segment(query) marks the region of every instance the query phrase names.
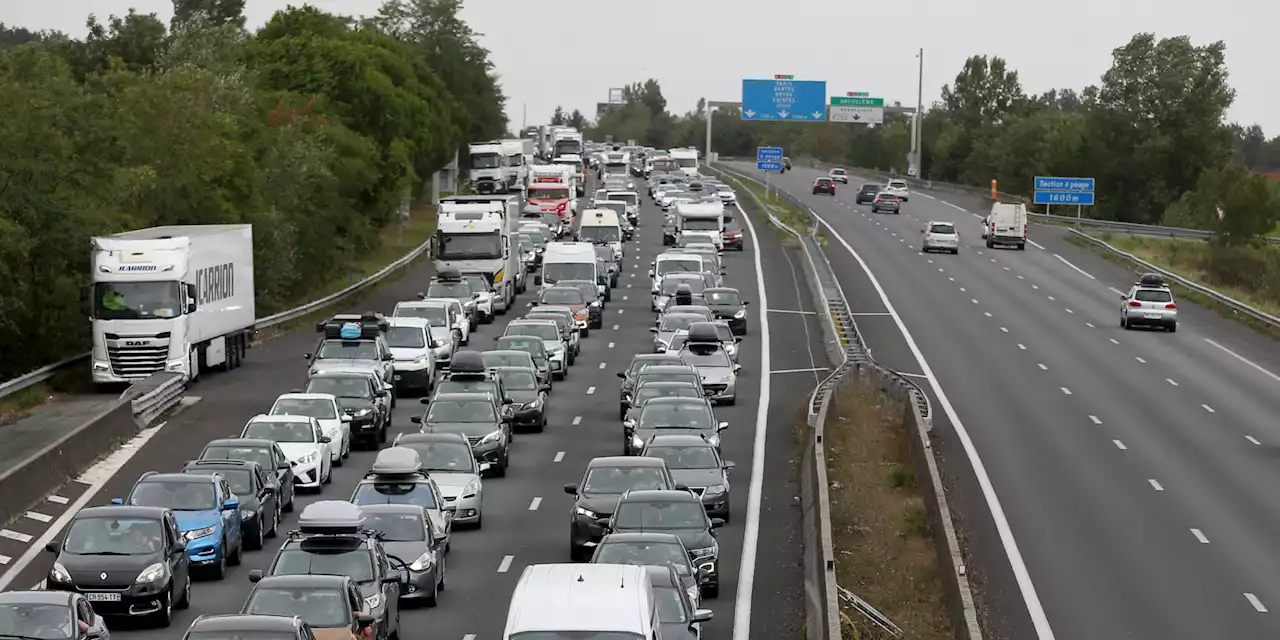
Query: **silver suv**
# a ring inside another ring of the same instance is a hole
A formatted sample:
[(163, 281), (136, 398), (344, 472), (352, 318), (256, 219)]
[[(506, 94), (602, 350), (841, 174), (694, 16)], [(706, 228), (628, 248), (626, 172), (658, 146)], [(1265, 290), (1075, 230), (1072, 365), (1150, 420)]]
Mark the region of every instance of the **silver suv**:
[(1171, 291), (1165, 284), (1162, 275), (1154, 273), (1143, 274), (1127, 293), (1121, 293), (1122, 303), (1120, 314), (1120, 326), (1126, 330), (1141, 325), (1164, 329), (1173, 333), (1177, 328), (1177, 306)]

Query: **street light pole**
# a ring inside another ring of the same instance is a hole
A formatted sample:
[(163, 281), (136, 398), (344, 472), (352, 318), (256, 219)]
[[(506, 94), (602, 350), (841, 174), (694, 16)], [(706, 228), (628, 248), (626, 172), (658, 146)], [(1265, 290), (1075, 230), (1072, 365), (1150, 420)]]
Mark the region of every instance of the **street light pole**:
[(921, 152), (922, 142), (923, 92), (923, 64), (924, 56), (922, 47), (918, 52), (919, 65), (918, 70), (918, 89), (917, 106), (914, 119), (912, 134), (912, 155), (916, 169), (916, 178), (922, 178), (922, 156)]
[(706, 135), (704, 151), (705, 155), (704, 161), (708, 166), (711, 164), (712, 152), (712, 119), (714, 110), (709, 100), (704, 99), (704, 106), (706, 121), (706, 128), (705, 135)]

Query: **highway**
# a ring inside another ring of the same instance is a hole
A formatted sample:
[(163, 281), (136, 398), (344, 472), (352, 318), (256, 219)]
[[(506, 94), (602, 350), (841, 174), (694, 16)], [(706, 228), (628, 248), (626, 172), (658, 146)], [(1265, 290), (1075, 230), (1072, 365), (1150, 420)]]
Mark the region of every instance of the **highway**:
[[(749, 306), (750, 332), (741, 345), (737, 405), (717, 407), (717, 417), (732, 425), (724, 434), (723, 454), (738, 465), (732, 474), (732, 522), (720, 531), (722, 586), (720, 597), (707, 603), (717, 617), (703, 628), (706, 639), (797, 637), (803, 624), (799, 491), (794, 482), (792, 428), (826, 363), (817, 322), (798, 261), (787, 253), (767, 226), (747, 220), (747, 250), (725, 254), (726, 285), (739, 287)], [(409, 637), (496, 640), (502, 636), (508, 597), (525, 565), (568, 561), (570, 498), (562, 485), (579, 482), (587, 461), (596, 456), (620, 454), (616, 372), (624, 370), (634, 353), (652, 351), (648, 264), (661, 249), (661, 211), (645, 199), (638, 241), (627, 244), (623, 277), (605, 311), (605, 330), (591, 332), (566, 380), (556, 382), (550, 400), (550, 425), (546, 433), (516, 435), (508, 477), (485, 479), (484, 528), (455, 532), (447, 562), (447, 588), (437, 609), (404, 609), (402, 623)], [(317, 335), (307, 327), (256, 347), (240, 371), (203, 378), (190, 392), (201, 399), (150, 435), (126, 462), (105, 472), (100, 490), (87, 504), (98, 505), (125, 494), (140, 474), (149, 470), (176, 471), (211, 439), (237, 435), (248, 418), (267, 410), (277, 395), (304, 386), (307, 365), (302, 356), (313, 348)], [(191, 610), (176, 612), (171, 630), (151, 629), (120, 622), (112, 630), (140, 639), (173, 638), (200, 614), (238, 612), (250, 588), (248, 571), (266, 568), (283, 539), (282, 535), (261, 551), (247, 553), (242, 566), (232, 568), (224, 581), (195, 583)], [(433, 272), (425, 263), (345, 311), (377, 310), (389, 314), (397, 300), (416, 298)], [(345, 467), (335, 468), (333, 482), (318, 495), (300, 495), (299, 510), (316, 499), (347, 499), (373, 460), (373, 452), (353, 451)], [(28, 588), (44, 579), (53, 556), (43, 553), (8, 580), (9, 589)], [(533, 289), (522, 297), (515, 311), (472, 334), (470, 349), (484, 350), (522, 310)], [(423, 410), (414, 398), (401, 398), (394, 414), (394, 434), (417, 430), (409, 419)], [(93, 488), (74, 482), (59, 493), (72, 499)], [(741, 571), (745, 544), (756, 562)], [(749, 494), (756, 494), (758, 518), (749, 512)], [(739, 590), (740, 574), (750, 581), (752, 588)], [(285, 520), (285, 527), (296, 526), (296, 511)], [(25, 534), (38, 538), (43, 531), (28, 527)]]
[[(1280, 563), (1272, 549), (1280, 524), (1280, 505), (1272, 490), (1279, 481), (1280, 422), (1274, 418), (1280, 384), (1280, 344), (1181, 300), (1179, 332), (1125, 331), (1118, 326), (1119, 294), (1135, 280), (1134, 273), (1064, 241), (1061, 229), (1033, 226), (1027, 251), (984, 249), (976, 199), (942, 193), (914, 192), (900, 215), (874, 214), (853, 202), (861, 180), (856, 177), (834, 197), (810, 195), (818, 170), (799, 168), (770, 180), (813, 209), (828, 233), (827, 252), (875, 358), (919, 379), (942, 410), (935, 418), (946, 469), (971, 552), (970, 572), (976, 575), (992, 638), (1280, 638), (1280, 622), (1268, 610), (1280, 607)], [(953, 222), (962, 234), (959, 256), (919, 253), (922, 228), (931, 220)], [(729, 163), (734, 170), (760, 177), (752, 164)]]

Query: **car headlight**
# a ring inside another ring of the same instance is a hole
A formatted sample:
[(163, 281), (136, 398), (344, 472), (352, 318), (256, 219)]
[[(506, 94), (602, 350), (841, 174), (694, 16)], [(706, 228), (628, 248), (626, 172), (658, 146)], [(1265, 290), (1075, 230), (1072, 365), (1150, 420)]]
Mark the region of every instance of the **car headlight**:
[(317, 455), (314, 453), (309, 453), (298, 458), (294, 463), (296, 465), (303, 465), (308, 464), (315, 461)]
[(468, 310), (472, 310), (476, 307), (474, 299), (473, 301), (469, 301), (464, 304), (464, 307)]
[(704, 492), (704, 496), (716, 496), (726, 493), (727, 487), (723, 485), (714, 485), (706, 488)]
[(240, 512), (241, 518), (245, 520), (251, 520), (257, 516), (257, 511), (252, 509), (241, 509)]
[(746, 317), (746, 309), (739, 309), (734, 315), (734, 319), (741, 319)]
[(55, 583), (64, 584), (72, 584), (72, 579), (65, 567), (56, 561), (52, 567), (49, 576), (50, 580)]
[(595, 519), (599, 517), (597, 513), (588, 509), (582, 507), (578, 507), (575, 509), (575, 513), (588, 518)]
[(187, 543), (203, 537), (213, 535), (216, 530), (216, 525), (213, 525), (203, 528), (187, 531), (182, 534)]
[(161, 582), (167, 577), (168, 571), (166, 563), (154, 563), (142, 570), (135, 580), (135, 584), (149, 584)]
[(382, 598), (381, 594), (375, 594), (365, 598), (364, 602), (366, 607), (371, 610), (377, 609), (382, 603)]
[(475, 497), (480, 491), (482, 486), (479, 480), (471, 480), (464, 488), (460, 496), (465, 499)]
[(488, 443), (493, 443), (497, 442), (502, 438), (503, 434), (502, 430), (497, 430), (488, 434), (482, 438), (480, 442), (481, 444)]
[(633, 435), (631, 441), (632, 446), (635, 448), (643, 448), (645, 444), (643, 440), (637, 436)]
[(691, 555), (697, 560), (710, 560), (715, 559), (718, 554), (718, 543), (713, 541), (712, 546), (691, 550)]
[(421, 555), (409, 565), (410, 570), (420, 572), (432, 567), (436, 561), (436, 556), (434, 551), (428, 550)]
[[(369, 415), (373, 412), (371, 408), (364, 408), (354, 412), (354, 415), (358, 417), (364, 417)], [(425, 359), (425, 356), (422, 358)]]
[(588, 305), (592, 308), (600, 308), (600, 303), (597, 299), (597, 301), (593, 301)]
[(425, 353), (416, 357), (412, 362), (413, 364), (418, 365), (424, 365), (428, 363), (429, 357), (429, 353)]

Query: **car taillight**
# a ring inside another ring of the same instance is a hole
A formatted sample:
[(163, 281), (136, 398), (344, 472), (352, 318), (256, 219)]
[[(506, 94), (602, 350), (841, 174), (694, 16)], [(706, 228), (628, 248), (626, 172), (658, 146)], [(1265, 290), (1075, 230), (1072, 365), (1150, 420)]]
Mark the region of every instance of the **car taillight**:
[(1166, 310), (1167, 309), (1176, 309), (1177, 307), (1176, 303), (1169, 303), (1165, 305)]
[(1029, 230), (1029, 225), (1025, 224), (1024, 225), (1024, 236), (1025, 238), (1028, 234)]
[(1140, 302), (1136, 301), (1130, 301), (1129, 304), (1130, 307), (1140, 307), (1142, 306)]

